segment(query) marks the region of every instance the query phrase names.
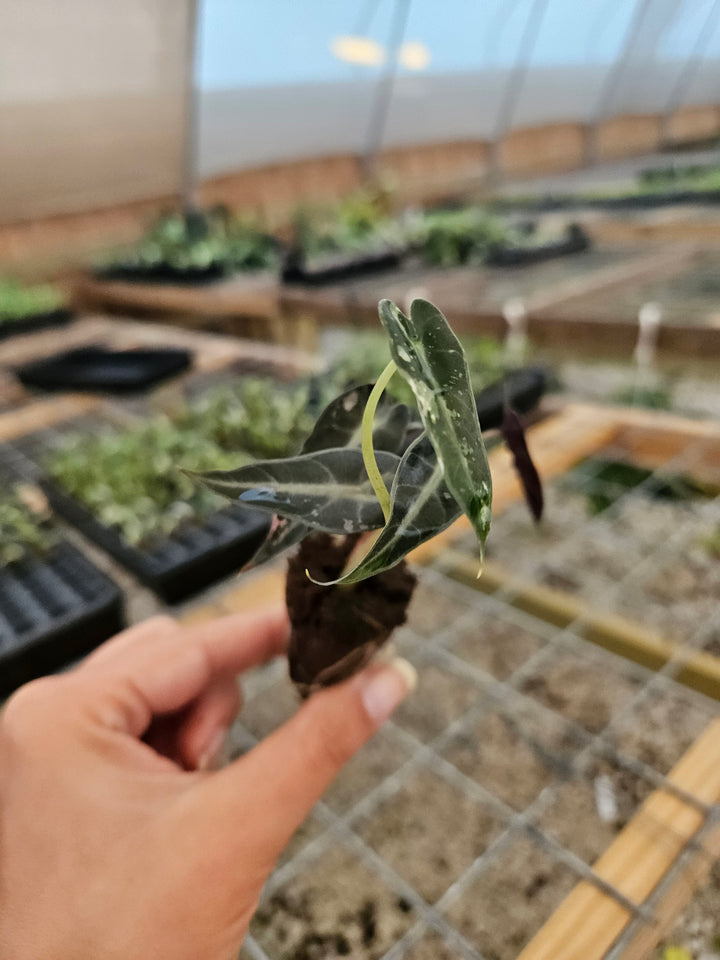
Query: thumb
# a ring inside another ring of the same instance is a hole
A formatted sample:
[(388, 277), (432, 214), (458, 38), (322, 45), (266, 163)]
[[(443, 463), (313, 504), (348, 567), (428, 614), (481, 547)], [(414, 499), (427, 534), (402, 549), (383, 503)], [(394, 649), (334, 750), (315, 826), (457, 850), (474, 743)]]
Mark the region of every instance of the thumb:
[(230, 837), (241, 814), (243, 820), (254, 827), (252, 839), (258, 859), (270, 866), (277, 858), (299, 825), (343, 766), (372, 736), (416, 684), (416, 672), (410, 663), (398, 657), (389, 664), (374, 664), (347, 682), (326, 689), (312, 696), (293, 717), (245, 756), (209, 779), (205, 785), (212, 794), (212, 804), (217, 823), (227, 823)]

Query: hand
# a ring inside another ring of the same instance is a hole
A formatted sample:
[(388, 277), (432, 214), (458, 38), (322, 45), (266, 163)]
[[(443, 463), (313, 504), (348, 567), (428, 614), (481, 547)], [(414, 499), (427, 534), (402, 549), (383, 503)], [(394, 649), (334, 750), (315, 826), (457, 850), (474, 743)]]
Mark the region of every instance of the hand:
[(129, 630), (101, 647), (73, 672), (29, 683), (10, 699), (0, 719), (0, 957), (11, 960), (235, 960), (266, 877), (286, 843), (343, 764), (365, 743), (412, 687), (411, 669), (403, 662), (372, 666), (350, 681), (316, 694), (284, 725), (244, 756), (221, 771), (211, 772), (208, 764), (240, 705), (236, 674), (283, 652), (288, 630), (285, 612), (273, 607), (187, 628), (166, 617), (155, 618)]

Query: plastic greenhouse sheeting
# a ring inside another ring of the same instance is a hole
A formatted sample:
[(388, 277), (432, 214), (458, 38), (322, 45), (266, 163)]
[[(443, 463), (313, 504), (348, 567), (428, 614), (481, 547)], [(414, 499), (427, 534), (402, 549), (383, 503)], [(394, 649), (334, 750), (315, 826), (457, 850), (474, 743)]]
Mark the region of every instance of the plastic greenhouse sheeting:
[[(621, 114), (661, 114), (672, 106), (715, 104), (720, 86), (720, 0), (506, 0), (347, 0), (268, 0), (254, 4), (233, 0), (199, 0), (199, 27), (195, 76), (200, 91), (196, 150), (200, 178), (285, 160), (335, 153), (365, 153), (374, 99), (389, 62), (398, 9), (404, 5), (402, 41), (427, 51), (420, 70), (399, 66), (383, 135), (383, 146), (492, 138), (514, 128), (560, 121), (588, 123)], [(194, 0), (18, 0), (6, 0), (2, 10), (0, 108), (0, 222), (86, 209), (174, 193), (180, 188), (188, 98), (187, 50)], [(332, 54), (333, 41), (346, 36), (362, 36), (386, 53), (385, 62), (366, 66), (343, 62)], [(508, 110), (506, 93), (511, 77), (518, 88)]]

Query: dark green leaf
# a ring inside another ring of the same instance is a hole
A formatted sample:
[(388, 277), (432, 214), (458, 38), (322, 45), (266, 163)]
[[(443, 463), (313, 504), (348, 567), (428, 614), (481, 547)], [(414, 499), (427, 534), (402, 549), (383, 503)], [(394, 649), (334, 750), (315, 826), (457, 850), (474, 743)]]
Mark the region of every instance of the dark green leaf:
[(382, 300), (379, 307), (380, 317), (390, 338), (392, 356), (401, 374), (413, 389), (424, 426), (436, 453), (446, 485), (473, 525), (482, 549), (490, 527), (492, 490), (490, 472), (465, 359), (460, 343), (440, 311), (432, 303), (417, 299), (412, 302), (409, 319), (390, 300)]
[[(258, 461), (233, 471), (213, 471), (195, 476), (206, 485), (221, 495), (279, 515), (300, 520), (312, 528), (332, 533), (347, 534), (379, 528), (383, 523), (382, 511), (370, 483), (360, 449), (330, 449), (283, 460)], [(395, 475), (400, 461), (397, 455), (379, 450), (377, 460), (385, 482), (389, 484)]]
[(276, 516), (268, 535), (252, 558), (251, 563), (254, 567), (272, 559), (291, 547), (301, 542), (312, 529), (301, 521), (283, 517)]
[[(368, 384), (349, 389), (332, 401), (320, 415), (310, 435), (303, 445), (302, 454), (341, 447), (360, 447), (362, 418), (373, 384)], [(373, 426), (373, 443), (375, 449), (399, 454), (403, 447), (410, 416), (409, 408), (384, 396), (378, 406)]]
[(462, 512), (443, 480), (443, 472), (432, 445), (424, 434), (410, 446), (403, 457), (391, 488), (391, 515), (379, 537), (368, 553), (352, 571), (332, 583), (354, 583), (393, 567), (404, 558), (408, 552), (449, 526)]
[[(372, 388), (370, 384), (356, 387), (345, 392), (332, 401), (321, 414), (312, 432), (303, 445), (302, 453), (306, 454), (330, 448), (347, 447), (359, 447), (363, 412)], [(375, 449), (399, 454), (403, 448), (411, 411), (405, 406), (383, 397), (376, 414), (373, 436)], [(301, 541), (311, 528), (300, 520), (281, 517), (275, 524), (253, 559), (254, 566), (266, 562)]]

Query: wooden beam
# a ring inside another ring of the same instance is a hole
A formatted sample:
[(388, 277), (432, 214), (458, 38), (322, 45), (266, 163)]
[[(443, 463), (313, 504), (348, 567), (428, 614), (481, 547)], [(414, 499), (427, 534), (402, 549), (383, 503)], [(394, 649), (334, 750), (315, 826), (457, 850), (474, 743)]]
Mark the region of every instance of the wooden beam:
[(35, 401), (19, 409), (13, 409), (0, 415), (0, 442), (7, 442), (36, 431), (45, 429), (66, 420), (97, 408), (101, 401), (95, 396), (65, 395), (59, 397)]
[(574, 634), (651, 670), (660, 670), (671, 658), (678, 661), (676, 681), (720, 701), (720, 658), (685, 645), (672, 642), (657, 632), (619, 616), (592, 608), (576, 597), (563, 591), (523, 580), (499, 564), (489, 561), (484, 564), (482, 576), (477, 580), (478, 563), (469, 557), (449, 549), (438, 560), (438, 567), (445, 575), (485, 593), (493, 593), (502, 587), (504, 600), (512, 606), (561, 629), (573, 625)]
[[(664, 789), (651, 794), (637, 813), (594, 865), (595, 872), (636, 904), (643, 904), (681, 855), (687, 843), (695, 838), (705, 819), (700, 810)], [(521, 953), (518, 960), (602, 960), (632, 918), (625, 908), (587, 881), (581, 881)], [(669, 780), (677, 787), (703, 804), (712, 805), (720, 802), (720, 719), (710, 725), (669, 774)], [(632, 949), (624, 957), (635, 960), (646, 956), (668, 926), (669, 916), (662, 916), (662, 923), (646, 926), (642, 939), (634, 939)], [(719, 831), (712, 831), (708, 838), (700, 838), (693, 860), (704, 865), (718, 856)], [(676, 911), (682, 904), (682, 898), (676, 895), (672, 905)]]

